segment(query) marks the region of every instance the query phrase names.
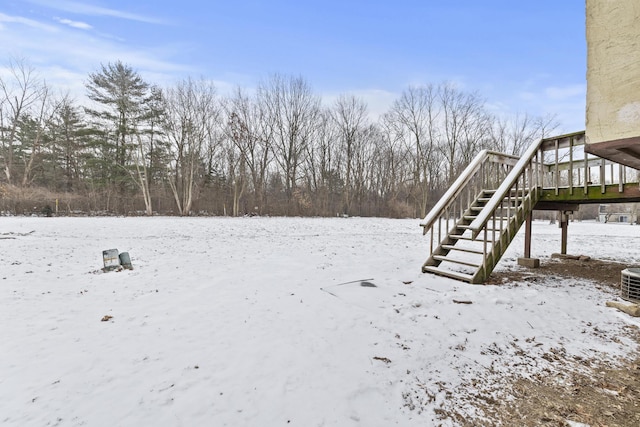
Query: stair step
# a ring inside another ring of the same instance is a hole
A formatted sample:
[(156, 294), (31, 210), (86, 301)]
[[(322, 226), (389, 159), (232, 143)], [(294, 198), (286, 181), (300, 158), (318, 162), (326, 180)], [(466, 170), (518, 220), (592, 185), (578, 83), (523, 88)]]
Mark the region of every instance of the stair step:
[[(478, 216), (474, 216), (468, 215), (470, 216), (465, 215), (464, 218), (465, 220), (469, 220), (473, 221)], [(480, 211), (484, 208), (478, 207), (471, 207), (472, 210), (476, 211)], [(502, 217), (503, 220), (507, 220), (510, 218), (508, 217)], [(496, 221), (500, 220), (502, 218), (500, 217), (496, 217)]]
[(473, 276), (468, 274), (447, 270), (441, 269), (437, 267), (431, 266), (423, 266), (422, 269), (423, 273), (429, 272), (435, 274), (471, 283)]
[[(467, 230), (471, 230), (472, 229), (470, 225), (456, 225), (456, 228)], [(499, 232), (502, 230), (498, 229), (500, 228), (496, 229), (487, 228), (487, 232), (491, 232), (496, 231), (494, 232)], [(481, 229), (482, 232), (485, 229)], [(450, 237), (454, 236), (452, 235), (448, 236)]]
[(481, 266), (480, 265), (466, 261), (463, 261), (449, 258), (445, 256), (437, 255), (432, 255), (432, 258), (436, 260), (449, 262), (453, 263), (467, 266), (475, 268), (479, 268)]
[[(516, 203), (518, 204), (518, 206), (522, 204), (523, 199), (521, 198), (516, 198), (518, 199), (511, 197), (510, 201), (512, 205)], [(486, 204), (489, 200), (488, 198), (479, 198), (478, 197), (477, 202)], [(504, 198), (502, 201), (503, 204), (510, 202), (508, 198)], [(479, 206), (476, 208), (480, 208), (480, 210), (485, 206)], [(476, 206), (471, 208), (475, 210)]]
[(475, 241), (472, 237), (468, 236), (458, 235), (454, 234), (450, 234), (448, 237), (455, 240), (460, 240)]
[[(485, 191), (481, 196), (476, 199), (476, 200), (484, 202), (488, 202), (495, 192), (495, 190), (491, 190), (493, 191), (489, 193)], [(517, 199), (520, 200), (527, 196), (529, 192), (526, 192), (523, 196), (522, 192), (518, 191), (517, 196), (515, 192), (511, 192), (511, 199), (513, 200)], [(509, 196), (508, 192), (503, 199), (506, 200)]]
[(456, 227), (462, 229), (466, 230), (470, 230), (472, 229), (470, 225), (456, 225)]
[(448, 250), (453, 250), (482, 255), (483, 255), (483, 251), (469, 248), (458, 247), (453, 245), (442, 245), (442, 248)]

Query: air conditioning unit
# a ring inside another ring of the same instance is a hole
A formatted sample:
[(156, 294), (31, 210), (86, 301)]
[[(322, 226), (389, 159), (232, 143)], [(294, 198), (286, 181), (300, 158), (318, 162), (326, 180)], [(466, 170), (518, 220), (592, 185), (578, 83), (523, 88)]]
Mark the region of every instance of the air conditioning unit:
[(628, 268), (621, 271), (621, 297), (626, 300), (636, 302), (640, 302), (640, 268)]

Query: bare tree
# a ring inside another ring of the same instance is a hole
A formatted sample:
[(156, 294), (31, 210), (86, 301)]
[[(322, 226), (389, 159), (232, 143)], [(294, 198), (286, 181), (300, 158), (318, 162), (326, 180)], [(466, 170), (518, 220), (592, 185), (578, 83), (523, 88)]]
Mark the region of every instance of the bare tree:
[(379, 160), (376, 156), (379, 152), (377, 148), (383, 144), (383, 136), (379, 128), (376, 124), (371, 123), (359, 130), (356, 136), (356, 143), (353, 162), (352, 196), (356, 206), (358, 215), (366, 214), (374, 203), (369, 199), (373, 196), (370, 191), (374, 184), (375, 178), (379, 173)]
[(447, 182), (452, 184), (461, 165), (465, 165), (467, 159), (472, 157), (479, 148), (480, 139), (484, 136), (481, 129), (488, 131), (484, 123), (487, 117), (482, 99), (475, 93), (466, 93), (449, 84), (445, 84), (440, 87), (439, 95), (442, 112), (441, 118), (443, 130), (440, 136), (440, 143), (439, 147), (447, 163)]
[(338, 131), (328, 109), (324, 109), (319, 113), (318, 121), (311, 144), (307, 146), (304, 165), (304, 174), (306, 178), (306, 184), (308, 191), (314, 195), (315, 210), (318, 215), (335, 215), (339, 209), (338, 205), (344, 185), (344, 181), (340, 175), (341, 149), (338, 143)]
[(239, 151), (243, 161), (248, 168), (254, 193), (253, 201), (258, 213), (262, 213), (264, 208), (267, 172), (272, 159), (272, 150), (271, 145), (273, 133), (273, 129), (265, 118), (266, 113), (262, 105), (257, 100), (250, 97), (242, 90), (238, 88), (233, 96), (226, 105), (228, 120), (226, 131), (228, 137)]
[(429, 197), (435, 183), (434, 174), (439, 173), (437, 166), (438, 153), (437, 149), (437, 142), (441, 132), (438, 126), (438, 120), (441, 112), (438, 108), (438, 89), (431, 85), (426, 86), (410, 87), (402, 93), (399, 99), (395, 101), (390, 110), (383, 118), (391, 140), (400, 142), (411, 154), (412, 170), (413, 170), (411, 195), (418, 207), (418, 216), (425, 216)]
[[(243, 201), (246, 206), (246, 200), (244, 200), (245, 191), (247, 190), (249, 180), (247, 172), (247, 161), (242, 149), (247, 138), (247, 132), (237, 113), (233, 109), (233, 99), (224, 99), (222, 102), (222, 108), (226, 115), (226, 123), (223, 128), (224, 136), (220, 168), (225, 171), (225, 180), (227, 185), (231, 187), (232, 209), (232, 215), (237, 217), (240, 213), (240, 206)], [(223, 207), (226, 216), (226, 202)]]
[(135, 148), (135, 167), (134, 171), (130, 171), (131, 177), (142, 193), (143, 199), (145, 206), (145, 211), (146, 215), (153, 215), (152, 200), (151, 200), (149, 168), (147, 165), (147, 153), (146, 146), (139, 132), (135, 132), (128, 136), (128, 137), (136, 140), (132, 144)]
[(49, 139), (47, 133), (48, 125), (54, 116), (60, 104), (50, 98), (50, 89), (44, 84), (41, 98), (37, 112), (37, 116), (28, 118), (33, 124), (33, 132), (29, 135), (28, 139), (22, 141), (23, 150), (21, 150), (24, 165), (23, 169), (22, 186), (25, 187), (32, 184), (34, 177), (34, 170), (41, 162), (43, 146)]
[[(32, 170), (42, 142), (44, 128), (51, 113), (51, 105), (49, 101), (49, 90), (46, 84), (24, 59), (11, 59), (6, 70), (7, 77), (0, 76), (0, 131), (1, 155), (6, 182), (10, 184), (15, 181), (14, 176), (16, 172), (16, 155), (22, 158), (23, 172), (22, 185), (26, 185), (30, 182)], [(23, 141), (19, 139), (19, 134), (22, 129), (22, 133)]]
[(390, 205), (395, 204), (401, 197), (406, 183), (411, 181), (413, 174), (408, 171), (408, 165), (415, 164), (412, 153), (407, 147), (404, 140), (397, 137), (396, 122), (389, 120), (390, 116), (384, 115), (382, 122), (382, 137), (379, 158), (380, 158), (377, 188), (378, 194)]
[(345, 214), (351, 214), (352, 194), (354, 183), (354, 172), (356, 156), (362, 156), (361, 152), (364, 146), (363, 135), (364, 130), (367, 126), (367, 116), (368, 116), (366, 103), (352, 95), (342, 95), (337, 100), (331, 112), (334, 123), (335, 122), (339, 137), (339, 143), (344, 155), (344, 177), (345, 181), (344, 190), (343, 209)]
[(166, 119), (164, 123), (164, 131), (171, 145), (172, 155), (168, 180), (178, 211), (180, 215), (189, 215), (196, 195), (199, 174), (202, 170), (204, 149), (216, 149), (220, 144), (216, 129), (220, 124), (220, 107), (217, 100), (215, 86), (209, 81), (203, 79), (197, 80), (187, 79), (166, 90), (165, 95), (165, 103)]
[(490, 139), (488, 143), (488, 148), (500, 152), (515, 155), (521, 155), (536, 139), (546, 137), (557, 128), (558, 124), (554, 116), (533, 117), (528, 114), (522, 114), (518, 113), (510, 117), (503, 117), (494, 119), (492, 125)]
[(301, 77), (286, 77), (275, 74), (268, 81), (259, 85), (258, 90), (259, 103), (265, 108), (264, 118), (273, 131), (273, 147), (276, 161), (284, 177), (284, 187), (287, 203), (287, 211), (291, 208), (293, 192), (297, 185), (299, 178), (300, 167), (304, 159), (304, 154), (316, 127), (320, 108), (320, 98), (313, 93), (308, 83)]

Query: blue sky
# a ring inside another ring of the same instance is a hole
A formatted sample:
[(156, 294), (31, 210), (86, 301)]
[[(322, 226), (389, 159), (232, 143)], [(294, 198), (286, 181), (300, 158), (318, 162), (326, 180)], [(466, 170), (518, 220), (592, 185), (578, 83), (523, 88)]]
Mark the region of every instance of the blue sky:
[(132, 66), (148, 81), (165, 85), (187, 76), (211, 78), (224, 94), (239, 85), (250, 89), (273, 73), (302, 75), (328, 103), (342, 93), (352, 93), (366, 100), (373, 115), (384, 112), (403, 89), (411, 85), (452, 82), (467, 91), (477, 91), (486, 99), (488, 107), (497, 114), (529, 113), (533, 115), (556, 114), (562, 125), (560, 131), (576, 131), (584, 128), (586, 57), (584, 0), (386, 0), (261, 1), (233, 0), (130, 1), (118, 0), (1, 0), (0, 5), (0, 57), (4, 66), (10, 56), (25, 57), (53, 86), (67, 88), (81, 98), (87, 74), (98, 69), (100, 64), (120, 60)]

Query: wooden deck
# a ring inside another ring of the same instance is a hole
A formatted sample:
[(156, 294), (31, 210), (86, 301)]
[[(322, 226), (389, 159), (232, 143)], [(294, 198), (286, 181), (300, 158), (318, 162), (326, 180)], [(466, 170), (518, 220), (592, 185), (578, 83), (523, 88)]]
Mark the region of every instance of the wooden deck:
[(640, 202), (640, 185), (637, 183), (626, 183), (622, 184), (611, 184), (603, 186), (599, 185), (592, 185), (587, 187), (586, 193), (583, 188), (577, 188), (559, 187), (557, 193), (555, 188), (543, 189), (538, 204), (533, 208), (536, 210), (552, 210), (556, 204), (558, 210), (568, 210), (562, 207), (566, 205), (571, 205), (605, 203), (609, 204), (616, 203), (631, 203)]

